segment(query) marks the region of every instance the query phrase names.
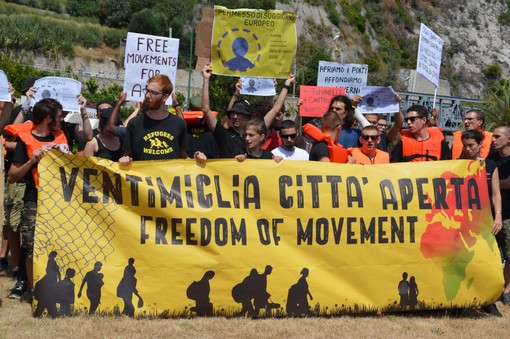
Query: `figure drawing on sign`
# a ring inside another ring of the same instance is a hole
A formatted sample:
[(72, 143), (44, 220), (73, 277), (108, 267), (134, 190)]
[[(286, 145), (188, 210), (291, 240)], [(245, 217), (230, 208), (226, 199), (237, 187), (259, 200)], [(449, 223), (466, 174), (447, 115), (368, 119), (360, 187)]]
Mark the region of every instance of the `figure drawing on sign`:
[(227, 61), (226, 64), (230, 71), (235, 71), (246, 72), (246, 70), (254, 67), (255, 66), (250, 60), (245, 57), (249, 49), (249, 45), (247, 39), (240, 37), (235, 39), (232, 45), (232, 50), (235, 56), (235, 57)]
[(96, 262), (92, 270), (86, 273), (78, 292), (78, 298), (81, 298), (83, 288), (85, 284), (87, 284), (86, 295), (90, 302), (89, 315), (95, 314), (97, 308), (100, 303), (101, 297), (101, 289), (104, 284), (103, 279), (104, 275), (98, 272), (102, 269), (102, 262)]
[(57, 317), (56, 299), (55, 301), (56, 292), (55, 288), (58, 281), (60, 281), (60, 269), (55, 259), (57, 255), (57, 251), (53, 251), (49, 254), (46, 269), (46, 274), (35, 284), (34, 293), (34, 298), (38, 301), (36, 309), (34, 312), (34, 317), (39, 317), (43, 314), (44, 310), (47, 310), (49, 317)]
[(402, 275), (402, 280), (399, 282), (398, 287), (398, 291), (400, 298), (400, 305), (402, 308), (406, 308), (409, 303), (409, 283), (407, 280), (408, 276), (408, 272), (403, 272)]
[[(259, 61), (261, 57), (260, 51), (262, 47), (258, 41), (258, 37), (249, 30), (247, 29), (242, 29), (234, 28), (222, 34), (222, 39), (218, 41), (216, 48), (218, 56), (221, 61), (223, 66), (227, 67), (229, 71), (243, 73), (255, 67), (255, 63)], [(247, 57), (248, 53), (252, 57)], [(257, 53), (255, 56), (253, 52)]]
[(129, 258), (127, 267), (125, 267), (123, 276), (117, 287), (117, 296), (124, 300), (124, 308), (122, 314), (130, 316), (134, 316), (135, 309), (132, 302), (133, 294), (138, 297), (138, 308), (141, 308), (143, 305), (143, 300), (139, 294), (136, 288), (137, 282), (137, 278), (135, 278), (136, 270), (134, 266), (135, 258)]
[(187, 297), (192, 300), (195, 300), (196, 306), (190, 308), (190, 311), (195, 312), (199, 316), (213, 316), (213, 305), (210, 301), (210, 296), (209, 298), (210, 290), (210, 280), (214, 277), (215, 273), (214, 271), (207, 271), (203, 276), (201, 280), (197, 281), (193, 281), (188, 287), (186, 291)]
[(313, 298), (311, 292), (310, 294), (307, 278), (309, 274), (309, 270), (307, 268), (303, 268), (301, 272), (301, 276), (296, 284), (292, 285), (289, 289), (286, 307), (286, 311), (288, 315), (293, 316), (299, 316), (303, 315), (308, 316), (312, 315), (309, 305), (308, 300), (309, 296), (311, 301)]
[(246, 89), (246, 91), (252, 93), (257, 92), (257, 88), (255, 86), (255, 81), (254, 79), (250, 79), (248, 83), (249, 86)]

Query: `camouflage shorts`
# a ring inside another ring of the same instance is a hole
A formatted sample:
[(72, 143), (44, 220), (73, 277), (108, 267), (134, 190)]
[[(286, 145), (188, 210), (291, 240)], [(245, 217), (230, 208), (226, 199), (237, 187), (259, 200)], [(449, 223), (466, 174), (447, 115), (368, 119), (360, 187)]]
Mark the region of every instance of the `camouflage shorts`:
[(27, 258), (32, 258), (33, 254), (35, 229), (36, 222), (37, 208), (37, 202), (29, 201), (24, 204), (21, 223), (20, 227), (22, 240), (22, 247), (26, 249)]
[(501, 250), (503, 257), (504, 260), (510, 260), (510, 219), (506, 219), (504, 220), (503, 221), (503, 226), (501, 230), (497, 235), (496, 233), (496, 238), (498, 245)]
[(5, 208), (4, 219), (4, 224), (11, 228), (14, 232), (18, 232), (20, 229), (20, 225), (23, 207), (24, 205), (23, 198), (25, 193), (26, 183), (16, 183), (8, 184), (6, 183), (5, 187), (4, 204)]

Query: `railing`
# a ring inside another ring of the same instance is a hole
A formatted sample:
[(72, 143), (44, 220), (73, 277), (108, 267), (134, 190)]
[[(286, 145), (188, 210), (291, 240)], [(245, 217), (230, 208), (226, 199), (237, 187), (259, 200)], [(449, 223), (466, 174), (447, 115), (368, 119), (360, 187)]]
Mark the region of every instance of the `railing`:
[[(465, 98), (442, 96), (436, 96), (436, 100), (435, 107), (438, 113), (437, 120), (439, 126), (446, 132), (453, 132), (461, 129), (466, 111), (473, 108), (480, 108), (483, 104), (481, 101)], [(407, 108), (414, 104), (424, 105), (430, 112), (434, 106), (434, 94), (428, 94), (410, 92), (401, 91), (397, 92), (401, 95), (401, 108), (405, 115)]]

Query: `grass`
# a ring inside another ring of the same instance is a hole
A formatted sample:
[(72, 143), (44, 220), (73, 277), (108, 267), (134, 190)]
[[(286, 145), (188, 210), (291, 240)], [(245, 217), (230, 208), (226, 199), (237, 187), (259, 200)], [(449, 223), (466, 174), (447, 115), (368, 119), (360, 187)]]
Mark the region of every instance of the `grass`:
[(172, 337), (189, 338), (201, 337), (216, 338), (232, 337), (309, 338), (337, 337), (352, 338), (389, 338), (393, 337), (426, 338), (473, 338), (506, 337), (510, 329), (510, 308), (498, 302), (497, 306), (503, 314), (503, 318), (484, 316), (474, 310), (457, 313), (445, 311), (394, 313), (383, 315), (361, 316), (323, 317), (276, 319), (230, 319), (222, 317), (185, 319), (133, 319), (122, 316), (78, 316), (70, 318), (50, 319), (36, 319), (31, 316), (30, 304), (6, 298), (9, 290), (15, 283), (9, 278), (0, 276), (0, 338), (128, 338), (168, 338)]

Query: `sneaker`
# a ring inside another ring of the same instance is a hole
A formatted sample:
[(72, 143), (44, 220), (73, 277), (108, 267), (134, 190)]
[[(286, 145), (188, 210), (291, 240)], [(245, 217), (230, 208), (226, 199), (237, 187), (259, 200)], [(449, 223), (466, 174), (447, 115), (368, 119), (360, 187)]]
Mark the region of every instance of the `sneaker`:
[(23, 294), (27, 291), (27, 283), (24, 281), (20, 281), (16, 282), (15, 286), (11, 291), (8, 297), (8, 298), (13, 299), (20, 299)]
[(506, 306), (510, 306), (510, 293), (503, 293), (501, 297), (501, 299), (502, 303)]
[(492, 304), (486, 305), (481, 307), (481, 311), (490, 315), (492, 315), (498, 317), (502, 317), (502, 315), (494, 303)]

